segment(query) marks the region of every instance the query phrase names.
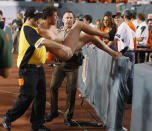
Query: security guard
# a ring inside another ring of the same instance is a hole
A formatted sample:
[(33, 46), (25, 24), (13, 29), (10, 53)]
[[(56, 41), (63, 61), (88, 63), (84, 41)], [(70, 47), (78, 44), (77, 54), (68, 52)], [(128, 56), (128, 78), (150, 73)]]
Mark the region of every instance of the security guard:
[(15, 121), (18, 118), (22, 115), (23, 115), (33, 100), (33, 103), (31, 115), (32, 131), (50, 131), (50, 129), (49, 129), (43, 125), (44, 121), (45, 106), (46, 100), (46, 85), (45, 74), (43, 69), (42, 64), (45, 63), (46, 57), (46, 49), (63, 60), (66, 60), (72, 57), (71, 49), (69, 47), (62, 45), (54, 41), (46, 39), (40, 36), (38, 30), (35, 28), (38, 27), (39, 14), (34, 7), (29, 7), (26, 12), (25, 15), (25, 19), (26, 19), (25, 23), (22, 27), (20, 34), (19, 47), (19, 53), (17, 63), (18, 68), (19, 66), (19, 77), (20, 93), (19, 97), (14, 105), (14, 107), (7, 112), (2, 118), (2, 123), (4, 127), (5, 128), (9, 131), (10, 131), (11, 127), (11, 122)]
[(19, 53), (17, 61), (17, 65), (19, 68), (19, 76), (20, 94), (17, 100), (12, 109), (9, 110), (2, 118), (2, 123), (4, 127), (5, 128), (9, 131), (11, 130), (11, 123), (24, 114), (24, 113), (27, 109), (33, 100), (33, 102), (31, 116), (30, 120), (32, 124), (32, 131), (50, 131), (50, 129), (49, 129), (43, 125), (44, 119), (45, 108), (46, 98), (46, 85), (45, 74), (43, 69), (42, 64), (45, 63), (46, 57), (46, 49), (43, 45), (39, 50), (36, 46), (44, 39), (38, 34), (36, 27), (35, 29), (37, 17), (38, 16), (36, 11), (34, 7), (29, 7), (25, 13), (26, 21), (21, 30), (19, 44)]

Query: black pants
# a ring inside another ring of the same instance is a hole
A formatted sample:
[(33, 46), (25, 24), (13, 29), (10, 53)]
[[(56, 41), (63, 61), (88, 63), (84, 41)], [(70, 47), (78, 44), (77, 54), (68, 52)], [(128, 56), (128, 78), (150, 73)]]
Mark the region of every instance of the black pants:
[(67, 99), (66, 104), (64, 117), (69, 120), (72, 119), (74, 110), (75, 102), (75, 98), (77, 87), (78, 70), (78, 67), (74, 69), (67, 69), (63, 66), (65, 65), (57, 65), (55, 68), (55, 69), (52, 75), (52, 78), (50, 86), (51, 102), (51, 112), (53, 113), (57, 113), (58, 109), (58, 89), (61, 85), (65, 77), (67, 77), (67, 82), (66, 89)]
[(23, 115), (33, 100), (33, 102), (31, 115), (31, 119), (30, 120), (32, 124), (32, 128), (35, 129), (36, 129), (41, 125), (43, 124), (44, 120), (45, 107), (46, 99), (46, 87), (45, 74), (43, 68), (44, 67), (28, 67), (30, 68), (19, 69), (19, 77), (24, 81), (21, 85), (20, 88), (20, 94), (17, 100), (12, 109), (9, 110), (6, 114), (6, 115), (9, 119), (11, 122), (16, 120), (18, 118)]

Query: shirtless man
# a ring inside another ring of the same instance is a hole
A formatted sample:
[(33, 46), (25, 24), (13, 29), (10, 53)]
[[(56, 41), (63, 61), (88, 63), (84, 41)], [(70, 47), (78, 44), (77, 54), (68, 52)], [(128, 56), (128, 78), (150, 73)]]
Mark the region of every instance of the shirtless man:
[[(122, 53), (114, 51), (107, 46), (104, 42), (97, 37), (98, 36), (104, 37), (104, 33), (101, 32), (101, 31), (91, 27), (87, 25), (82, 22), (76, 22), (71, 29), (67, 34), (64, 40), (58, 35), (57, 29), (56, 27), (58, 15), (57, 17), (57, 8), (48, 6), (45, 6), (43, 10), (43, 19), (40, 25), (39, 24), (39, 29), (38, 29), (41, 36), (46, 37), (44, 38), (50, 39), (56, 42), (67, 46), (71, 48), (72, 52), (72, 54), (76, 51), (80, 49), (81, 47), (90, 42), (91, 42), (97, 46), (99, 48), (110, 54), (113, 58), (118, 59), (121, 55), (122, 57)], [(81, 31), (85, 32), (86, 33), (81, 33)], [(52, 53), (52, 50), (51, 51)]]

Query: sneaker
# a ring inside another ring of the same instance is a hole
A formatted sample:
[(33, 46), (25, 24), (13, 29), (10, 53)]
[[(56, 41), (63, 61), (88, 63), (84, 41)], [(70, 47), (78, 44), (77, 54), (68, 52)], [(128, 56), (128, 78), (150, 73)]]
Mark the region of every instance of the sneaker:
[(3, 117), (2, 115), (2, 124), (5, 129), (7, 129), (7, 131), (10, 131), (11, 129), (11, 123), (9, 119), (5, 114)]
[(45, 118), (45, 120), (44, 118), (45, 122), (49, 122), (53, 120), (54, 118), (58, 117), (59, 113), (57, 112), (58, 113), (53, 113), (49, 112)]
[(43, 125), (41, 126), (37, 129), (32, 129), (32, 131), (52, 131), (50, 129)]

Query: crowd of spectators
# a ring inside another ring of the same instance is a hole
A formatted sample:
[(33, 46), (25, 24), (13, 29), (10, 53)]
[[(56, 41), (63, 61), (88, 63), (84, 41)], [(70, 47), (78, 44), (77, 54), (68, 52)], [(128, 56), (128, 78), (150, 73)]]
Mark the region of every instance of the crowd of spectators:
[[(110, 38), (104, 39), (106, 38), (101, 38), (101, 40), (103, 40), (105, 44), (109, 45), (113, 50), (120, 51), (119, 48), (121, 49), (122, 48), (118, 45), (122, 44), (119, 42), (126, 43), (124, 42), (125, 40), (123, 39), (118, 39), (119, 36), (123, 34), (121, 34), (120, 29), (123, 31), (125, 37), (126, 35), (130, 36), (129, 33), (130, 33), (132, 37), (129, 38), (133, 41), (129, 43), (131, 43), (133, 48), (130, 48), (131, 53), (137, 48), (133, 42), (134, 39), (133, 38), (136, 38), (136, 44), (139, 46), (143, 46), (143, 45), (147, 46), (147, 45), (152, 47), (152, 14), (147, 16), (148, 18), (146, 21), (146, 15), (143, 13), (137, 13), (139, 14), (135, 15), (135, 19), (133, 19), (133, 10), (131, 15), (128, 13), (132, 12), (129, 10), (125, 13), (127, 14), (122, 14), (119, 12), (118, 12), (114, 15), (111, 14), (113, 13), (107, 12), (105, 13), (103, 17), (96, 20), (95, 24), (92, 23), (92, 16), (85, 14), (83, 17), (81, 16), (80, 20), (84, 22), (84, 23), (100, 30), (100, 31), (108, 34), (110, 32), (114, 29), (116, 30), (114, 36), (112, 37), (117, 38), (117, 41), (110, 40)], [(15, 49), (18, 39), (22, 25), (24, 24), (23, 17), (19, 12), (17, 15), (16, 13), (16, 17), (9, 25), (11, 26), (9, 26), (11, 31), (10, 31), (13, 37), (13, 41), (12, 52), (17, 51), (15, 52), (19, 52)], [(6, 29), (6, 28), (8, 25), (5, 25), (5, 20), (3, 17), (3, 13), (4, 12), (0, 11), (0, 26), (2, 33), (4, 28), (5, 31)], [(146, 62), (144, 58), (145, 58), (145, 54), (141, 54), (140, 59), (141, 57), (141, 63)], [(80, 2), (96, 2), (96, 0), (84, 1), (81, 0)], [(124, 26), (128, 32), (126, 34), (125, 30), (124, 32), (122, 26), (123, 24)], [(132, 29), (129, 24), (131, 22), (134, 27), (135, 30)], [(109, 3), (117, 2), (118, 1), (108, 0)], [(46, 0), (32, 0), (35, 1), (43, 2)], [(12, 61), (10, 64), (9, 62), (9, 67), (12, 66)], [(52, 2), (52, 0), (47, 0), (48, 2)], [(131, 33), (135, 34), (135, 36), (133, 37)], [(132, 90), (134, 88), (132, 87), (128, 90)], [(131, 61), (132, 59), (131, 57), (130, 60), (133, 64), (135, 63)], [(128, 83), (127, 82), (128, 88), (130, 85)], [(122, 1), (126, 3), (129, 1)], [(126, 55), (124, 55), (127, 57), (130, 57)], [(10, 38), (9, 35), (8, 33), (8, 37)], [(132, 94), (129, 96), (132, 97)], [(107, 2), (108, 1), (104, 1), (105, 2)], [(99, 0), (97, 1), (100, 2)], [(103, 0), (101, 1), (102, 2), (103, 2)], [(110, 42), (112, 41), (113, 43)], [(132, 82), (133, 84), (133, 79)], [(125, 20), (125, 24), (124, 22)]]
[(126, 3), (141, 4), (147, 4), (151, 3), (152, 5), (152, 0), (5, 0), (8, 1), (27, 1), (31, 2), (29, 1), (38, 2), (69, 2), (84, 3)]

